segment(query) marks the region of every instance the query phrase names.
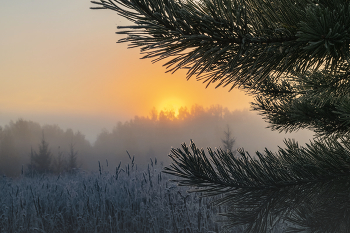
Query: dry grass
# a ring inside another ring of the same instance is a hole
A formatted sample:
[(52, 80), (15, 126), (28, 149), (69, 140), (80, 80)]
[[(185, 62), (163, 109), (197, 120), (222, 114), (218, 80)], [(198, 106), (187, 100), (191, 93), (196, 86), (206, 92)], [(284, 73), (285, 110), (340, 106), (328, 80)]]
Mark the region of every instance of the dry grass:
[(123, 169), (117, 168), (115, 174), (101, 171), (94, 174), (79, 173), (75, 175), (25, 177), (15, 180), (4, 177), (0, 179), (0, 232), (63, 232), (123, 232), (128, 233), (132, 232), (177, 233), (219, 232), (220, 224), (216, 222), (218, 209), (211, 206), (210, 199), (201, 198), (199, 194), (188, 194), (185, 190), (168, 181), (169, 177), (160, 172), (162, 168), (152, 163), (145, 171), (137, 171), (133, 165), (128, 165)]

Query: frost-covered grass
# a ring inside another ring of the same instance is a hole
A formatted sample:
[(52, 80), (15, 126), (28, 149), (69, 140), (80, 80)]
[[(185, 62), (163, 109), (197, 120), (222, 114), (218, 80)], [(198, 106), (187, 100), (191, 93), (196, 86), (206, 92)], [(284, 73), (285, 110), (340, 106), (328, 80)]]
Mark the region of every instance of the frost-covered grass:
[(79, 173), (75, 175), (69, 175), (55, 176), (45, 175), (34, 177), (24, 177), (14, 180), (4, 177), (0, 178), (0, 232), (63, 232), (123, 232), (127, 233), (138, 232), (157, 232), (186, 233), (209, 232), (220, 232), (220, 224), (216, 222), (218, 218), (218, 207), (213, 207), (208, 198), (201, 198), (200, 194), (193, 193), (189, 194), (182, 188), (169, 181), (169, 176), (161, 172), (162, 167), (153, 164), (143, 171), (137, 170), (135, 166), (129, 165), (124, 169), (118, 168), (114, 174), (102, 171), (94, 174)]

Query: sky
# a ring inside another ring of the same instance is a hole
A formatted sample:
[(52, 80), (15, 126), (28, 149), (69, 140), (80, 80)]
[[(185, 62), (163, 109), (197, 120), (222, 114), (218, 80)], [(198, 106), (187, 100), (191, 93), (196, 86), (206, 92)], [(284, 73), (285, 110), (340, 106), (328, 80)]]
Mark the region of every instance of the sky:
[(140, 49), (129, 49), (126, 43), (119, 44), (115, 42), (123, 36), (115, 34), (117, 26), (133, 24), (110, 10), (90, 10), (93, 4), (86, 0), (76, 0), (72, 1), (64, 0), (57, 1), (37, 0), (9, 0), (2, 2), (0, 10), (0, 125), (5, 125), (11, 120), (21, 118), (45, 124), (58, 124), (63, 127), (75, 129), (79, 129), (91, 139), (98, 130), (113, 126), (116, 122), (132, 119), (135, 115), (147, 116), (154, 106), (158, 111), (171, 107), (190, 106), (197, 104), (207, 107), (218, 104), (222, 105), (232, 111), (248, 109), (251, 98), (238, 90), (228, 92), (229, 88), (216, 88), (212, 86), (207, 87), (193, 78), (187, 81), (185, 71), (180, 71), (174, 74), (167, 73), (161, 62), (153, 64), (150, 59), (141, 59)]

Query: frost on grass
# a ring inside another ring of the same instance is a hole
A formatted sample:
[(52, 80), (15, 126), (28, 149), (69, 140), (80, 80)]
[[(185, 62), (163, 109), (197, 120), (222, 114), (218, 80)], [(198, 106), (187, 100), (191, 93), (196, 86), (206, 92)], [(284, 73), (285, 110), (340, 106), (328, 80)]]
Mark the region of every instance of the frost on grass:
[(202, 198), (199, 194), (193, 193), (189, 194), (182, 188), (169, 181), (169, 176), (160, 172), (162, 168), (152, 163), (145, 171), (138, 171), (134, 165), (126, 166), (123, 170), (119, 167), (114, 175), (103, 171), (93, 174), (80, 173), (76, 175), (52, 176), (45, 175), (34, 177), (24, 177), (14, 180), (4, 177), (0, 177), (0, 232), (89, 232), (176, 232), (181, 233), (194, 232), (220, 232), (220, 225), (217, 221), (219, 217), (218, 212), (224, 207), (212, 207), (210, 198)]

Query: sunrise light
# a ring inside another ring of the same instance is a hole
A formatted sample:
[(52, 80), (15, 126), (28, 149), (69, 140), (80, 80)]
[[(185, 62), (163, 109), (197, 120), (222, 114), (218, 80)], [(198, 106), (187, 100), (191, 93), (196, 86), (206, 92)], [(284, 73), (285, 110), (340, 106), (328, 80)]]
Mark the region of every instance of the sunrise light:
[(162, 111), (170, 111), (170, 110), (175, 112), (175, 116), (176, 118), (179, 114), (179, 109), (182, 107), (186, 106), (185, 101), (182, 100), (182, 99), (174, 97), (170, 98), (167, 98), (162, 100), (159, 104), (157, 110)]

